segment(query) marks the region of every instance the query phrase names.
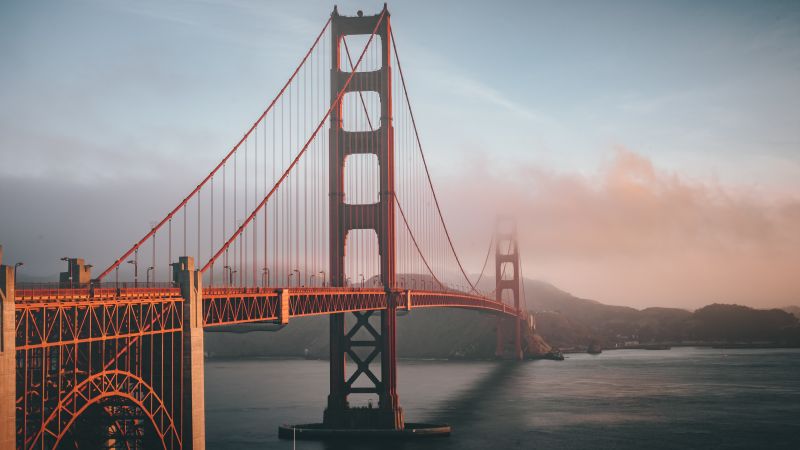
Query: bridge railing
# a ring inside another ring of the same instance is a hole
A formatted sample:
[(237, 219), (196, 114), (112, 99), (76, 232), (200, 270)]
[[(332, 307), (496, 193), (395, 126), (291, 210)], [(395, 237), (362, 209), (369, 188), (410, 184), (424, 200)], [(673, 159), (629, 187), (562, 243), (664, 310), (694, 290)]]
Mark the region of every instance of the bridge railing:
[(370, 288), (248, 288), (211, 286), (203, 289), (203, 319), (205, 327), (280, 320), (281, 301), (285, 301), (288, 317), (296, 317), (357, 311), (378, 310), (387, 308), (391, 300), (398, 309), (442, 307), (452, 307), (474, 309), (510, 316), (519, 315), (513, 306), (498, 302), (493, 299), (469, 294), (458, 291), (432, 291), (392, 290), (388, 296), (386, 290)]
[[(15, 292), (15, 299), (16, 303), (40, 302), (60, 302), (115, 299), (131, 299), (168, 298), (180, 295), (180, 289), (172, 283), (152, 283), (148, 284), (120, 283), (87, 284), (79, 286), (65, 286), (60, 283), (18, 283)], [(132, 285), (137, 287), (128, 287)]]
[(90, 290), (88, 286), (84, 287), (63, 287), (57, 283), (18, 283), (15, 290), (15, 302), (40, 301), (62, 301), (82, 299), (90, 299)]
[(155, 298), (117, 299), (109, 300), (72, 299), (68, 302), (25, 302), (16, 304), (16, 350), (23, 350), (53, 346), (106, 340), (113, 338), (134, 338), (140, 335), (181, 331), (183, 326), (181, 305), (183, 301), (181, 297)]
[(518, 313), (513, 306), (498, 302), (489, 298), (468, 294), (464, 292), (454, 291), (409, 291), (412, 308), (439, 307), (460, 307), (474, 309), (481, 309), (507, 315), (517, 316)]

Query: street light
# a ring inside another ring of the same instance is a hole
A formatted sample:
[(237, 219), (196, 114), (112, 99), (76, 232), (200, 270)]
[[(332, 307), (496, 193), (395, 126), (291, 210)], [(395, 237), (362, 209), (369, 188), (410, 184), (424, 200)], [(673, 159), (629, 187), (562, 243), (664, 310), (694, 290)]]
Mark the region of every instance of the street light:
[(323, 278), (322, 287), (325, 287), (326, 283), (326, 275), (325, 271), (320, 271), (319, 274), (323, 274), (322, 275)]
[(314, 285), (314, 279), (316, 275), (317, 274), (311, 274), (309, 278), (309, 285), (313, 287)]
[(359, 274), (359, 275), (361, 278), (361, 287), (363, 290), (364, 286), (365, 280), (364, 274)]
[(232, 266), (226, 265), (223, 268), (223, 278), (224, 276), (224, 272), (227, 268), (229, 275), (226, 280), (227, 281), (229, 286), (233, 286), (233, 275), (238, 272), (231, 267)]
[(132, 264), (134, 267), (134, 287), (136, 287), (138, 282), (138, 262), (134, 259), (135, 260), (131, 260), (127, 261), (128, 264)]
[(345, 285), (348, 287), (351, 287), (351, 281), (350, 283), (351, 278), (350, 277), (346, 277), (345, 281)]
[[(226, 282), (226, 288), (228, 284), (232, 284), (232, 275), (230, 275), (230, 271), (232, 270), (231, 266), (227, 265), (226, 264), (223, 268), (223, 277), (225, 284)], [(225, 277), (225, 271), (228, 271), (229, 275), (228, 277)], [(228, 283), (229, 281), (230, 279), (230, 283)]]
[[(94, 267), (94, 266), (90, 264), (87, 264), (83, 266), (86, 270), (90, 272), (91, 268)], [(89, 282), (89, 287), (93, 286), (96, 280), (92, 280), (90, 278)]]
[(22, 262), (16, 262), (14, 266), (14, 276), (15, 284), (17, 281), (17, 269), (25, 264)]
[(268, 267), (264, 267), (262, 270), (262, 284), (265, 288), (269, 284), (270, 272)]
[[(300, 287), (300, 271), (297, 269), (293, 269), (292, 272), (292, 274), (296, 273), (297, 275), (297, 287)], [(289, 282), (289, 288), (291, 284)]]
[(150, 285), (150, 272), (154, 270), (154, 266), (151, 266), (147, 268), (146, 273), (146, 281), (148, 288)]
[(69, 283), (70, 281), (69, 287), (72, 288), (72, 278), (70, 270), (69, 263), (70, 258), (68, 257), (61, 257), (60, 260), (68, 263), (68, 267), (67, 271), (68, 277)]

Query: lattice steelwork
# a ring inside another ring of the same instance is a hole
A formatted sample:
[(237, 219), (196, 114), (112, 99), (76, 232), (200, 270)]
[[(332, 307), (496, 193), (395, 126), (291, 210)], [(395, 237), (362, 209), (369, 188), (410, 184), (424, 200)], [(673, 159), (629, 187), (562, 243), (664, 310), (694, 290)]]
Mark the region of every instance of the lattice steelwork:
[(96, 298), (90, 290), (59, 291), (59, 300), (52, 300), (53, 291), (19, 291), (16, 307), (17, 393), (17, 448), (56, 448), (61, 442), (93, 442), (86, 432), (99, 430), (80, 426), (79, 416), (95, 408), (97, 418), (115, 419), (101, 436), (104, 444), (125, 445), (129, 448), (145, 448), (149, 442), (163, 443), (167, 449), (181, 448), (182, 357), (183, 301), (177, 289), (135, 293), (123, 291), (118, 296), (99, 289)]

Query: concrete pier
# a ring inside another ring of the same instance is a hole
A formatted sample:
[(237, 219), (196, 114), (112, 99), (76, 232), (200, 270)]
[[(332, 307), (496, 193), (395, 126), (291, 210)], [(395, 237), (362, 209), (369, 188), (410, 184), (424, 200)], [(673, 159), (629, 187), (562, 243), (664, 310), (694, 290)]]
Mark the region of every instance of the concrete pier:
[(16, 359), (15, 336), (15, 280), (14, 267), (2, 264), (2, 246), (0, 246), (0, 381), (0, 432), (0, 449), (11, 449), (16, 447), (15, 436), (16, 412), (15, 408), (16, 398)]
[(183, 306), (183, 409), (182, 436), (189, 437), (183, 444), (183, 449), (204, 450), (206, 438), (205, 433), (204, 378), (204, 350), (202, 308), (202, 275), (195, 268), (193, 257), (180, 257), (173, 270), (175, 281), (179, 284), (184, 301)]

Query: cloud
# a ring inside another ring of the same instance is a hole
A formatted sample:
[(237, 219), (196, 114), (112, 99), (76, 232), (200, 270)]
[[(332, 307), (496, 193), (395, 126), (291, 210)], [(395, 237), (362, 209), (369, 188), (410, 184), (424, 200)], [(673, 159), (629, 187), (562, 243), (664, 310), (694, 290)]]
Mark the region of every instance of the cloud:
[[(127, 184), (132, 185), (160, 180), (167, 173), (178, 174), (182, 178), (186, 176), (185, 159), (175, 149), (194, 148), (198, 149), (215, 148), (210, 142), (220, 149), (219, 140), (202, 131), (156, 129), (151, 131), (152, 141), (128, 136), (124, 137), (110, 138), (99, 133), (95, 136), (72, 135), (50, 130), (32, 130), (5, 123), (0, 123), (0, 147), (7, 150), (0, 153), (0, 180), (12, 182), (29, 181), (51, 185), (65, 180), (79, 185), (100, 186)], [(215, 162), (216, 156), (210, 158), (200, 152), (196, 159), (200, 163), (193, 166), (190, 172), (198, 176)]]
[[(655, 167), (651, 161), (620, 146), (606, 163), (592, 175), (557, 172), (532, 164), (505, 169), (487, 163), (488, 158), (475, 161), (464, 180), (451, 179), (445, 186), (445, 202), (469, 199), (470, 211), (481, 211), (483, 216), (512, 212), (518, 217), (523, 258), (527, 261), (526, 276), (545, 278), (577, 294), (606, 301), (641, 306), (660, 304), (696, 307), (714, 301), (734, 301), (759, 306), (773, 306), (800, 302), (800, 282), (797, 277), (800, 258), (800, 199), (791, 197), (774, 198), (747, 186), (726, 186), (713, 181), (695, 180)], [(466, 237), (486, 230), (467, 230), (462, 224), (457, 233), (469, 242), (478, 241)], [(475, 223), (455, 212), (447, 217), (452, 224)], [(480, 250), (476, 248), (468, 256), (470, 260), (478, 258)]]

